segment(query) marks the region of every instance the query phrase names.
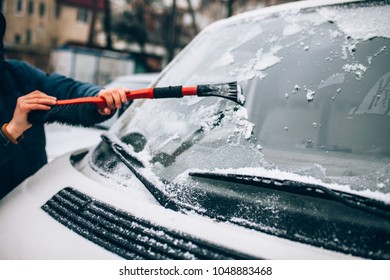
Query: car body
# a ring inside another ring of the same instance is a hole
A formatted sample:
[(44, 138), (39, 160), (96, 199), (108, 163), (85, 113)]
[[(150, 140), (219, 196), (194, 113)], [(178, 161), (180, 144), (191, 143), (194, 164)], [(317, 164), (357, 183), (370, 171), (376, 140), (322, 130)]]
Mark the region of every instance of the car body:
[[(74, 150), (95, 145), (100, 141), (100, 137), (102, 130), (107, 130), (116, 120), (122, 112), (118, 111), (112, 118), (91, 128), (76, 127), (54, 123), (45, 125), (46, 141), (46, 150), (48, 157), (48, 161), (51, 161), (55, 158), (61, 155)], [(117, 77), (105, 86), (107, 88), (111, 88), (122, 87), (135, 90), (148, 87), (158, 77), (158, 73), (141, 73), (139, 74), (135, 74)]]
[(154, 86), (213, 84), (237, 80), (241, 86), (246, 100), (244, 106), (219, 97), (189, 97), (160, 100), (137, 100), (111, 127), (97, 146), (87, 151), (76, 151), (57, 158), (24, 182), (0, 202), (0, 258), (11, 259), (226, 259), (390, 259), (390, 124), (389, 120), (390, 36), (388, 26), (389, 2), (355, 1), (303, 1), (258, 10), (220, 21), (203, 30), (163, 71)]

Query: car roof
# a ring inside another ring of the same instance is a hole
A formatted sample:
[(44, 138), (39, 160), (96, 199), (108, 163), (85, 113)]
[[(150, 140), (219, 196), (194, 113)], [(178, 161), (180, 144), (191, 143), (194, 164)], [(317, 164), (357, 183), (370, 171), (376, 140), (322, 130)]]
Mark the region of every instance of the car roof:
[[(302, 0), (304, 1), (299, 1), (286, 3), (262, 8), (251, 11), (244, 12), (233, 16), (229, 18), (220, 20), (215, 24), (225, 24), (226, 22), (239, 20), (243, 19), (247, 19), (250, 17), (261, 16), (259, 15), (267, 14), (289, 10), (295, 10), (308, 8), (325, 6), (329, 5), (358, 2), (364, 2), (364, 0)], [(374, 2), (372, 1), (366, 1), (369, 2)]]

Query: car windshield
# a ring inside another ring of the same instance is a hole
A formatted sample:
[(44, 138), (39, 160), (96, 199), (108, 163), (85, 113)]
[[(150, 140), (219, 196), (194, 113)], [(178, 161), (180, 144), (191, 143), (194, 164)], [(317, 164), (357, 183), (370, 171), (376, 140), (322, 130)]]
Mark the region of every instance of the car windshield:
[[(241, 84), (246, 100), (245, 108), (218, 98), (192, 98), (149, 101), (142, 104), (142, 108), (128, 111), (113, 131), (126, 143), (142, 138), (142, 149), (150, 158), (151, 168), (161, 179), (172, 181), (188, 169), (262, 169), (276, 168), (297, 174), (317, 178), (325, 182), (351, 186), (352, 189), (388, 193), (390, 189), (389, 175), (390, 169), (390, 55), (389, 44), (390, 32), (387, 25), (381, 26), (376, 22), (388, 22), (389, 7), (359, 6), (329, 7), (247, 18), (222, 24), (204, 33), (168, 70), (156, 86), (218, 83), (237, 80)], [(355, 31), (356, 24), (364, 18), (366, 24)]]
[[(343, 233), (329, 232), (330, 227), (320, 233), (312, 233), (316, 226), (304, 229), (292, 225), (290, 214), (310, 210), (301, 215), (319, 214), (336, 209), (333, 204), (307, 204), (299, 200), (285, 200), (284, 196), (256, 191), (243, 185), (242, 181), (222, 183), (211, 179), (194, 178), (190, 172), (213, 172), (219, 174), (240, 174), (253, 175), (252, 180), (263, 177), (319, 185), (347, 193), (353, 193), (390, 204), (390, 34), (389, 23), (390, 6), (367, 3), (329, 6), (269, 14), (255, 13), (223, 21), (202, 32), (164, 71), (156, 86), (193, 85), (238, 81), (242, 88), (246, 101), (244, 106), (218, 97), (187, 97), (176, 99), (136, 101), (109, 130), (111, 141), (116, 143), (131, 156), (129, 160), (161, 191), (197, 212), (271, 233), (330, 248), (357, 247), (350, 244), (357, 241)], [(111, 179), (130, 187), (133, 182), (131, 172), (108, 148), (107, 141), (103, 141), (92, 153), (90, 164)], [(374, 228), (371, 217), (359, 216), (354, 222), (367, 221), (368, 228)], [(356, 238), (362, 238), (362, 228), (356, 228)], [(381, 220), (378, 224), (388, 228), (390, 222)], [(288, 215), (280, 214), (291, 207), (295, 209)], [(372, 247), (363, 248), (357, 250), (378, 250)], [(321, 227), (329, 221), (323, 220), (317, 227)], [(344, 219), (337, 228), (344, 228)], [(372, 241), (374, 247), (380, 243)], [(342, 208), (341, 213), (350, 211)]]

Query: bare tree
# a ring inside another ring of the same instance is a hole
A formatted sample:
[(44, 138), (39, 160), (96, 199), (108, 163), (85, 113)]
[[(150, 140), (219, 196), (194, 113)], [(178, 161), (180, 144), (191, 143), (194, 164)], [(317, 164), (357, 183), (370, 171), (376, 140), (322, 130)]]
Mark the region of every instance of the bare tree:
[(94, 46), (95, 32), (95, 25), (97, 14), (97, 8), (98, 0), (93, 0), (92, 3), (92, 18), (90, 23), (89, 34), (87, 44), (88, 47), (92, 47)]
[(172, 3), (171, 11), (170, 16), (170, 23), (169, 30), (170, 30), (169, 34), (169, 38), (168, 57), (168, 61), (170, 61), (173, 59), (176, 46), (176, 0), (173, 0)]
[(140, 4), (135, 6), (132, 10), (128, 10), (124, 11), (121, 15), (116, 17), (113, 21), (113, 25), (112, 27), (117, 36), (122, 39), (128, 42), (137, 42), (141, 48), (141, 52), (144, 52), (144, 47), (148, 39), (148, 35), (147, 28), (145, 20), (145, 6)]
[(188, 10), (191, 16), (192, 20), (192, 28), (195, 36), (199, 31), (198, 28), (196, 21), (196, 17), (192, 4), (191, 0), (187, 0), (188, 6)]
[(231, 17), (233, 14), (233, 4), (234, 0), (227, 0), (227, 17)]
[(104, 30), (106, 34), (106, 48), (108, 49), (112, 49), (112, 45), (111, 26), (111, 5), (110, 0), (105, 0), (104, 3)]
[[(191, 40), (193, 36), (199, 32), (196, 22), (196, 15), (190, 0), (188, 0), (188, 10), (183, 10), (176, 6), (176, 0), (172, 0), (173, 4), (169, 6), (164, 5), (162, 0), (148, 0), (144, 1), (136, 0), (132, 0), (129, 5), (130, 9), (123, 12), (119, 15), (115, 16), (112, 21), (112, 32), (116, 34), (119, 38), (129, 42), (136, 42), (140, 45), (142, 53), (146, 43), (150, 43), (164, 46), (167, 54), (167, 60), (169, 61), (175, 56), (175, 49), (182, 47)], [(183, 26), (183, 17), (185, 13), (190, 13), (192, 20), (191, 25), (187, 26)]]

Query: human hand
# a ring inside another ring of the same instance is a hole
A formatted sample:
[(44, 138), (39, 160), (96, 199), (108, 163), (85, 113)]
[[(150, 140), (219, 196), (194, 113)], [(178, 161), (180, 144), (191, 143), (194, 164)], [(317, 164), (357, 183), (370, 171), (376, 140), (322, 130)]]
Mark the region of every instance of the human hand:
[(98, 109), (99, 113), (103, 115), (109, 115), (111, 114), (113, 110), (122, 108), (122, 104), (127, 103), (127, 99), (126, 94), (131, 92), (130, 91), (129, 89), (118, 87), (120, 88), (109, 89), (105, 89), (101, 90), (98, 94), (98, 96), (104, 98), (107, 103), (107, 107), (106, 107), (102, 109)]
[(36, 90), (26, 95), (22, 96), (17, 99), (16, 107), (14, 111), (13, 117), (7, 126), (7, 132), (16, 139), (25, 131), (33, 125), (28, 121), (28, 113), (34, 110), (50, 110), (51, 106), (56, 104), (57, 98), (46, 94), (40, 91)]

